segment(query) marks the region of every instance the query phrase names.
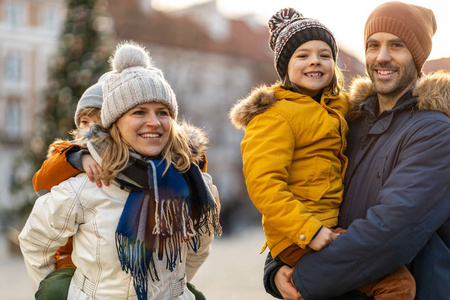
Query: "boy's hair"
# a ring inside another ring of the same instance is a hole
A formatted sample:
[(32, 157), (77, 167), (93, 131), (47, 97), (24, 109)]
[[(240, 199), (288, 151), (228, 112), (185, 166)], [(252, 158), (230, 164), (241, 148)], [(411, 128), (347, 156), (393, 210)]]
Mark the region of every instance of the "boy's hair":
[(74, 138), (72, 139), (76, 139), (81, 138), (79, 125), (83, 116), (93, 117), (97, 116), (97, 122), (100, 123), (101, 121), (101, 108), (95, 107), (87, 107), (81, 109), (76, 116), (77, 118), (76, 120), (77, 128), (69, 132), (69, 134)]
[[(332, 94), (337, 95), (343, 90), (344, 84), (344, 77), (339, 67), (334, 62), (334, 74), (332, 79), (330, 83), (327, 87), (330, 88)], [(287, 71), (286, 74), (281, 84), (282, 87), (288, 90), (295, 91), (295, 89), (296, 85), (290, 81)]]
[(94, 117), (96, 116), (98, 118), (98, 122), (102, 121), (100, 119), (101, 108), (97, 107), (87, 107), (82, 109), (81, 110), (77, 116), (77, 121), (76, 119), (77, 124), (80, 124), (81, 120), (81, 118), (85, 116), (90, 117)]

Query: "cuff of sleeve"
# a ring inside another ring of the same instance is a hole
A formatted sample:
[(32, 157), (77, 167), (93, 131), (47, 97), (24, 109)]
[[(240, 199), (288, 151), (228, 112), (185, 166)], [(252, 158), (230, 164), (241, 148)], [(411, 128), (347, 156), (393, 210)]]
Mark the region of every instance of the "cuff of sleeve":
[(66, 154), (66, 158), (68, 163), (74, 168), (82, 172), (86, 172), (83, 169), (81, 161), (81, 158), (83, 154), (89, 154), (89, 151), (85, 149), (78, 149), (74, 148), (72, 148), (77, 150), (72, 151), (68, 151)]
[(285, 265), (283, 262), (277, 259), (274, 260), (271, 256), (271, 255), (270, 251), (266, 260), (264, 276), (264, 285), (266, 292), (274, 297), (279, 299), (283, 299), (282, 295), (281, 294), (278, 290), (275, 284), (274, 278), (277, 272), (281, 267)]

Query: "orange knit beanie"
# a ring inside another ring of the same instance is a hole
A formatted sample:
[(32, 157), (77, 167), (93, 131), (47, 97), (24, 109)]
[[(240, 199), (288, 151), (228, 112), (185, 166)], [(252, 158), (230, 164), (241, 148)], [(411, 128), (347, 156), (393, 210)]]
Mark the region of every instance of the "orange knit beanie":
[(368, 18), (366, 22), (364, 34), (365, 43), (369, 37), (375, 33), (380, 32), (385, 32), (390, 33), (400, 38), (404, 41), (412, 56), (420, 76), (422, 67), (431, 51), (432, 45), (432, 37), (436, 31), (437, 27), (436, 21), (432, 10), (419, 6), (398, 2), (387, 2), (377, 7)]

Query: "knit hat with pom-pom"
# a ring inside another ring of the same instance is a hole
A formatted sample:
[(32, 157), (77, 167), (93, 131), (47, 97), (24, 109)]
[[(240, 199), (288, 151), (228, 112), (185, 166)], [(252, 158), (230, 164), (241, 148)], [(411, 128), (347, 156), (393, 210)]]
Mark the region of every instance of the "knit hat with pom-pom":
[(278, 11), (276, 14), (272, 16), (268, 23), (270, 34), (269, 46), (275, 55), (274, 60), (275, 67), (280, 78), (283, 80), (286, 74), (289, 61), (296, 49), (302, 44), (312, 40), (320, 40), (326, 42), (331, 48), (334, 61), (336, 61), (338, 50), (336, 41), (331, 31), (318, 21), (314, 19), (306, 18), (299, 12), (292, 8), (286, 8)]
[(168, 108), (173, 119), (177, 119), (178, 110), (178, 106), (175, 94), (169, 84), (164, 78), (162, 71), (154, 66), (149, 55), (145, 49), (136, 43), (128, 42), (118, 45), (115, 52), (110, 59), (110, 63), (113, 70), (109, 73), (103, 84), (103, 103), (101, 115), (102, 124), (105, 128), (109, 128), (116, 120), (129, 110), (139, 104), (151, 102), (159, 102), (165, 104)]

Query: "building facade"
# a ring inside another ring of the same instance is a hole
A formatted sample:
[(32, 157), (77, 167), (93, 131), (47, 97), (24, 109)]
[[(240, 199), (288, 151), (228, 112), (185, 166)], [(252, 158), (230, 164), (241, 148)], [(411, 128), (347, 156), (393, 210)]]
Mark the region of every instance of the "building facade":
[[(273, 55), (268, 46), (269, 33), (266, 24), (256, 24), (249, 19), (228, 19), (218, 11), (216, 1), (211, 1), (176, 11), (164, 13), (153, 9), (150, 0), (109, 0), (109, 11), (112, 29), (117, 41), (133, 40), (147, 47), (157, 67), (161, 69), (176, 93), (180, 108), (179, 116), (207, 131), (210, 139), (210, 147), (208, 153), (208, 170), (219, 189), (224, 216), (231, 215), (244, 207), (253, 207), (248, 197), (242, 172), (240, 145), (243, 134), (232, 127), (228, 118), (229, 109), (237, 100), (246, 96), (254, 86), (273, 83), (277, 78), (273, 63)], [(0, 210), (16, 205), (19, 197), (13, 197), (7, 192), (11, 183), (11, 171), (26, 142), (32, 141), (34, 129), (39, 127), (38, 115), (43, 91), (46, 86), (47, 66), (57, 48), (60, 30), (65, 18), (67, 0), (0, 0), (0, 166), (4, 176), (0, 176), (0, 189), (5, 192), (0, 196)], [(340, 63), (348, 71), (344, 73), (348, 79), (356, 75), (364, 75), (364, 65), (353, 57), (340, 50)]]
[(38, 125), (39, 105), (41, 101), (42, 91), (46, 84), (47, 70), (48, 63), (57, 47), (59, 32), (64, 20), (66, 8), (66, 1), (62, 0), (0, 0), (0, 169), (2, 173), (0, 177), (0, 189), (2, 193), (0, 197), (0, 209), (13, 207), (21, 197), (12, 197), (9, 191), (12, 181), (12, 171), (17, 156), (24, 148), (25, 142), (33, 138), (33, 131)]

